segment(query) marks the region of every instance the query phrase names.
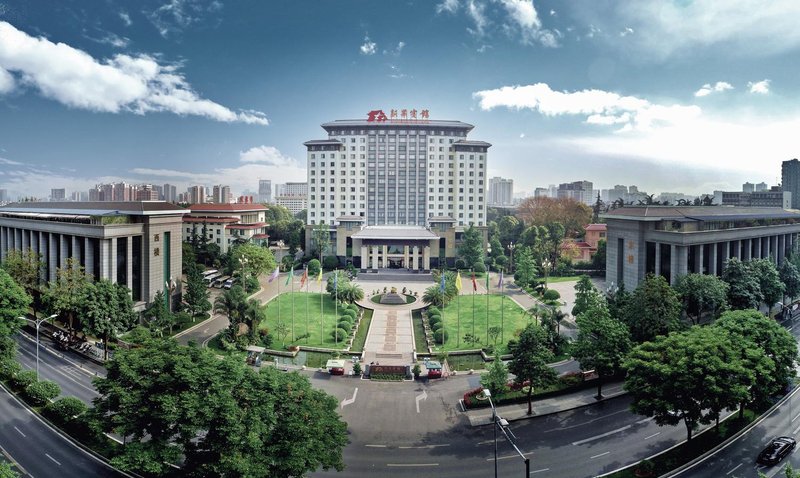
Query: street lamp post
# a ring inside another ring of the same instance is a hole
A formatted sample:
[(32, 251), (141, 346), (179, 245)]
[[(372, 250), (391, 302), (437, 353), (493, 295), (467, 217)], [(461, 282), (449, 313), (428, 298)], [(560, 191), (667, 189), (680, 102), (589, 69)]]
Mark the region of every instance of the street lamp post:
[(513, 274), (514, 269), (513, 254), (515, 247), (517, 247), (515, 245), (512, 240), (508, 246), (510, 253), (510, 259), (509, 272)]
[(39, 350), (40, 346), (39, 339), (39, 331), (41, 323), (54, 318), (59, 314), (54, 314), (48, 317), (40, 319), (32, 319), (25, 317), (19, 317), (20, 319), (25, 320), (34, 324), (36, 332), (36, 371), (37, 383), (39, 380)]
[(491, 399), (491, 391), (488, 389), (484, 389), (483, 392), (484, 396), (488, 399), (492, 410), (492, 420), (494, 435), (494, 474), (495, 478), (498, 478), (498, 468), (497, 464), (498, 460), (497, 455), (497, 430), (499, 427), (507, 440), (512, 445), (514, 449), (524, 461), (525, 465), (525, 476), (526, 478), (530, 477), (530, 459), (528, 458), (521, 452), (512, 438), (516, 438), (512, 432), (507, 429), (509, 425), (508, 421), (498, 416), (494, 405)]
[(547, 288), (547, 280), (550, 268), (553, 264), (548, 260), (550, 259), (545, 258), (542, 262), (542, 266), (545, 279), (545, 291)]

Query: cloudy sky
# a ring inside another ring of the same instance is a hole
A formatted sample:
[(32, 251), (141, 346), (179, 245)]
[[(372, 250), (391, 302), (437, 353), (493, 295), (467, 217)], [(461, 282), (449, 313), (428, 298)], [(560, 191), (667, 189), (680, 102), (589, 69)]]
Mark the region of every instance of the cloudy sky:
[(517, 192), (566, 181), (589, 180), (598, 188), (635, 184), (643, 191), (697, 193), (740, 188), (743, 181), (778, 183), (781, 162), (800, 154), (800, 85), (797, 80), (800, 4), (795, 0), (756, 1), (678, 0), (671, 2), (485, 0), (347, 1), (174, 0), (33, 2), (0, 0), (0, 186), (15, 195), (47, 196), (51, 187), (85, 190), (96, 183), (118, 180), (179, 184), (229, 184), (235, 193), (257, 189), (258, 178), (280, 182), (305, 180), (303, 141), (326, 137), (319, 124), (336, 119), (363, 118), (372, 109), (429, 109), (431, 119), (456, 119), (476, 125), (471, 137), (491, 142), (489, 173), (514, 178)]

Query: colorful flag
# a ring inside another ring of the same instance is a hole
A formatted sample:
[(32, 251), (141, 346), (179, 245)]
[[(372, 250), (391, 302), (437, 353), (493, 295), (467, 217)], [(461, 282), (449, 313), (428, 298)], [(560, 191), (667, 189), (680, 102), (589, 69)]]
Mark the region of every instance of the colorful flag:
[(503, 283), (503, 272), (501, 269), (499, 276), (499, 280), (497, 286), (498, 287), (502, 287)]
[(477, 291), (477, 286), (476, 277), (473, 271), (472, 276), (472, 280), (473, 290), (474, 292)]
[(318, 284), (321, 283), (322, 277), (322, 269), (321, 266), (316, 280)]
[(301, 290), (305, 283), (308, 278), (308, 268), (306, 265), (306, 268), (305, 268), (302, 276), (301, 277), (300, 286)]
[(276, 278), (279, 276), (279, 267), (276, 267), (276, 268), (269, 278), (268, 281), (270, 283)]
[(287, 276), (286, 283), (285, 281), (285, 286), (288, 286), (293, 279), (293, 265), (291, 269), (290, 268), (290, 272)]
[(462, 284), (462, 280), (460, 275), (460, 271), (457, 272), (456, 285), (455, 283), (457, 291), (461, 291), (463, 286)]
[(443, 270), (441, 273), (440, 291), (443, 295), (444, 294), (446, 289), (445, 278), (445, 274)]

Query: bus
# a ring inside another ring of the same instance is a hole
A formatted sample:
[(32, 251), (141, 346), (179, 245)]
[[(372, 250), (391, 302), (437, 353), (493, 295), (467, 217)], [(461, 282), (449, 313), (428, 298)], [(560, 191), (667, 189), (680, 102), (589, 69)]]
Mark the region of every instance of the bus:
[(216, 279), (213, 283), (213, 287), (218, 288), (222, 288), (222, 287), (226, 281), (230, 279), (230, 276), (221, 276)]
[(217, 272), (214, 273), (205, 277), (204, 280), (208, 283), (208, 287), (212, 287), (216, 279), (222, 276), (222, 274)]
[(202, 272), (202, 275), (204, 279), (211, 275), (216, 274), (218, 271), (214, 269), (210, 269)]

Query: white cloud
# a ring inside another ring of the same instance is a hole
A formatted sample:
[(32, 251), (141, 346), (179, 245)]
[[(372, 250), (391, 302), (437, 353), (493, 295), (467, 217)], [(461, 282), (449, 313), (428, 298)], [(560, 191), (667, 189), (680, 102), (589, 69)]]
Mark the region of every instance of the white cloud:
[(24, 164), (19, 162), (10, 160), (2, 157), (0, 157), (0, 164), (21, 166)]
[(15, 87), (15, 81), (12, 75), (6, 70), (0, 67), (0, 94), (6, 94), (11, 92)]
[(382, 54), (385, 55), (399, 56), (406, 45), (407, 44), (403, 41), (399, 41), (394, 49), (390, 50), (383, 50)]
[(485, 33), (485, 29), (488, 24), (488, 20), (484, 13), (485, 5), (474, 0), (469, 0), (467, 7), (467, 14), (472, 20), (475, 26), (475, 29), (467, 29), (471, 32), (480, 36), (481, 36)]
[(153, 11), (144, 11), (143, 13), (157, 29), (162, 36), (166, 38), (172, 35), (180, 33), (186, 28), (203, 20), (206, 15), (215, 13), (222, 8), (222, 3), (215, 1), (209, 3), (193, 0), (169, 0)]
[(770, 90), (769, 89), (770, 84), (772, 80), (766, 79), (756, 82), (748, 82), (748, 86), (750, 93), (763, 94), (768, 94)]
[(519, 138), (521, 139), (525, 138), (525, 134), (524, 133), (520, 133)]
[(445, 0), (436, 6), (437, 13), (447, 12), (450, 13), (454, 13), (458, 9), (459, 5), (458, 0)]
[(730, 83), (722, 81), (718, 81), (714, 85), (708, 84), (710, 83), (705, 84), (698, 90), (694, 94), (695, 97), (704, 97), (716, 92), (723, 92), (734, 88)]
[(509, 17), (517, 26), (522, 36), (523, 42), (528, 43), (538, 42), (547, 47), (557, 47), (558, 43), (556, 35), (552, 31), (542, 28), (542, 24), (532, 0), (499, 0), (505, 8)]
[(557, 16), (557, 12), (555, 10), (551, 9), (549, 13), (550, 15), (551, 16), (555, 16), (553, 17)]
[(236, 112), (212, 101), (200, 98), (174, 66), (161, 65), (152, 57), (146, 55), (132, 56), (119, 54), (110, 59), (98, 60), (83, 51), (62, 43), (54, 43), (47, 39), (32, 37), (6, 22), (0, 22), (0, 68), (18, 74), (22, 84), (33, 86), (43, 95), (70, 107), (94, 111), (115, 113), (126, 111), (141, 114), (152, 112), (169, 112), (181, 115), (196, 115), (223, 122), (241, 122), (252, 124), (267, 125), (268, 121), (263, 113), (254, 111)]
[(371, 41), (367, 34), (364, 38), (364, 43), (360, 46), (359, 50), (362, 55), (373, 55), (377, 52), (377, 47), (376, 43)]
[(800, 15), (800, 3), (795, 0), (778, 0), (767, 2), (756, 0), (695, 0), (690, 2), (628, 2), (616, 4), (616, 12), (603, 11), (595, 15), (594, 21), (601, 22), (605, 19), (635, 28), (637, 32), (637, 44), (653, 57), (663, 59), (674, 54), (690, 54), (700, 47), (710, 47), (726, 44), (728, 48), (714, 50), (714, 54), (756, 55), (761, 56), (800, 47), (800, 31), (797, 27), (797, 19)]
[(499, 107), (506, 107), (512, 109), (530, 109), (538, 111), (545, 116), (578, 115), (585, 117), (585, 123), (599, 125), (623, 125), (619, 131), (637, 130), (642, 131), (669, 124), (680, 123), (693, 120), (701, 114), (701, 110), (698, 106), (668, 105), (655, 104), (646, 100), (632, 96), (622, 96), (616, 93), (596, 89), (571, 92), (553, 91), (546, 83), (537, 83), (532, 85), (518, 86), (506, 86), (498, 89), (473, 92), (473, 97), (479, 99), (479, 106), (484, 110), (490, 110)]
[(625, 37), (634, 33), (634, 31), (632, 28), (628, 27), (626, 27), (619, 33), (620, 37)]
[(284, 156), (276, 147), (261, 145), (263, 146), (254, 147), (240, 153), (240, 161), (244, 163), (261, 163), (273, 166), (292, 166), (296, 165), (296, 161), (292, 157)]
[(122, 11), (118, 13), (118, 14), (121, 20), (122, 20), (126, 27), (128, 27), (132, 25), (132, 21), (129, 14), (124, 11)]

